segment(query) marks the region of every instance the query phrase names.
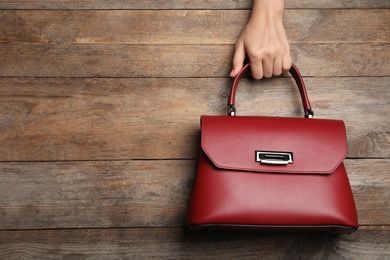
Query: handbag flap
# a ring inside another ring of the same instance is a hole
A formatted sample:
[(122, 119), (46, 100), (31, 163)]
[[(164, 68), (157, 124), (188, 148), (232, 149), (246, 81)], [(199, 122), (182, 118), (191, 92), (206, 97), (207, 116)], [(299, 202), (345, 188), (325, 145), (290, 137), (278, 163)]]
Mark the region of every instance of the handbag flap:
[[(318, 174), (329, 174), (335, 171), (347, 155), (347, 143), (344, 122), (340, 120), (333, 120), (306, 118), (266, 117), (242, 116), (202, 116), (201, 121), (202, 130), (201, 137), (202, 149), (216, 167), (226, 169), (262, 172), (289, 173)], [(259, 161), (262, 156), (266, 157), (264, 161)], [(283, 158), (281, 162), (278, 157)]]

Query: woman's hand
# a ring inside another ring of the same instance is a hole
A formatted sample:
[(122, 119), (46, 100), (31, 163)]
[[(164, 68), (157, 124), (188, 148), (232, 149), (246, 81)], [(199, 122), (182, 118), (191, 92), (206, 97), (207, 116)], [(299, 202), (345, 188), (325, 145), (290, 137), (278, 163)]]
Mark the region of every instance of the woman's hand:
[(251, 69), (252, 77), (256, 79), (260, 79), (264, 77), (268, 78), (273, 76), (277, 76), (290, 70), (291, 64), (291, 58), (289, 45), (285, 29), (283, 23), (284, 0), (255, 0), (253, 5), (251, 17), (249, 21), (236, 42), (233, 63), (233, 69), (229, 77), (235, 77), (242, 68), (246, 55), (248, 55)]

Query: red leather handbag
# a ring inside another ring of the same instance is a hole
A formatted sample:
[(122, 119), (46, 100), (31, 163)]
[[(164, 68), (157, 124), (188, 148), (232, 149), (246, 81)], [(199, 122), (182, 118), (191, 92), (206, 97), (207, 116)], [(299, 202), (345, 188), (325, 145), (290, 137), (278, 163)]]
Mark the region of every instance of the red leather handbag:
[(246, 65), (236, 77), (231, 88), (228, 107), (229, 116), (201, 116), (201, 151), (198, 159), (196, 176), (186, 214), (186, 222), (190, 229), (235, 229), (244, 230), (300, 232), (313, 231), (326, 231), (334, 233), (349, 233), (357, 230), (358, 226), (356, 207), (343, 161), (347, 154), (347, 144), (345, 127), (342, 120), (314, 119), (303, 80), (297, 68), (293, 64), (290, 71), (299, 88), (306, 118), (236, 116), (235, 101), (235, 92), (239, 80), (250, 65)]

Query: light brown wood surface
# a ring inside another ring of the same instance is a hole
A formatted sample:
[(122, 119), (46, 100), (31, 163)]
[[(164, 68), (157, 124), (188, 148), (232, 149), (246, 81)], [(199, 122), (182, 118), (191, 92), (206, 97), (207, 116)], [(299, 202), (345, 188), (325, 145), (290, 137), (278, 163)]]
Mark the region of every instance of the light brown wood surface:
[[(0, 84), (2, 111), (2, 131), (0, 153), (0, 160), (7, 161), (92, 160), (139, 159), (196, 159), (200, 130), (199, 115), (225, 115), (227, 102), (231, 80), (226, 78), (148, 78), (104, 79), (68, 78), (64, 79), (30, 78), (1, 78)], [(390, 97), (389, 89), (389, 77), (315, 77), (306, 79), (307, 91), (317, 118), (341, 119), (345, 121), (348, 134), (349, 156), (370, 158), (389, 157), (390, 148), (389, 143), (388, 120), (384, 120), (390, 112), (388, 101)], [(257, 82), (247, 79), (241, 80), (237, 94), (237, 109), (239, 115), (261, 115), (302, 117), (303, 111), (298, 91), (292, 78), (277, 78)]]
[[(55, 45), (11, 44), (2, 46), (2, 62), (0, 66), (0, 76), (35, 77), (180, 77), (226, 77), (231, 70), (231, 62), (235, 45), (94, 45), (90, 44), (74, 45)], [(390, 43), (336, 44), (314, 44), (291, 44), (291, 52), (297, 66), (302, 70), (303, 76), (390, 76)]]
[[(234, 44), (237, 38), (248, 19), (250, 10), (117, 10), (113, 11), (103, 10), (60, 10), (56, 11), (28, 10), (2, 10), (0, 14), (0, 22), (4, 27), (0, 35), (0, 42), (6, 44), (79, 44), (180, 44), (184, 45), (195, 44)], [(344, 10), (334, 9), (304, 9), (300, 10), (293, 9), (285, 11), (284, 18), (290, 43), (389, 43), (390, 26), (384, 26), (390, 23), (390, 9), (371, 9), (367, 10), (353, 9)]]
[[(195, 160), (159, 160), (147, 161), (143, 160), (131, 161), (52, 162), (27, 162), (1, 163), (2, 175), (0, 179), (2, 228), (7, 229), (99, 228), (120, 227), (179, 227), (183, 225), (185, 210), (195, 174)], [(345, 164), (357, 205), (359, 221), (360, 225), (373, 225), (377, 226), (390, 225), (389, 215), (390, 211), (388, 199), (390, 195), (390, 176), (386, 173), (390, 166), (390, 160), (368, 159), (360, 160), (346, 160)]]
[[(79, 1), (69, 0), (56, 1), (52, 0), (38, 0), (34, 1), (30, 0), (8, 0), (0, 3), (0, 8), (3, 9), (162, 9), (160, 10), (169, 9), (250, 9), (254, 0), (218, 0), (208, 1), (194, 0), (190, 1), (186, 0), (172, 0), (168, 1), (164, 0), (146, 0), (142, 1), (132, 0), (108, 0), (104, 1), (84, 0)], [(351, 0), (334, 0), (320, 1), (312, 0), (308, 1), (294, 0), (286, 1), (286, 8), (292, 8), (296, 9), (301, 8), (341, 8), (390, 8), (390, 3), (386, 0), (361, 0), (357, 1)]]
[(47, 258), (85, 259), (92, 258), (117, 259), (260, 259), (388, 259), (390, 255), (388, 245), (390, 241), (390, 229), (386, 227), (362, 227), (358, 233), (344, 236), (336, 236), (328, 234), (266, 234), (227, 232), (209, 234), (205, 232), (193, 232), (180, 228), (139, 228), (58, 230), (4, 231), (0, 233), (0, 254), (6, 257), (17, 256), (21, 258), (39, 258), (43, 255)]
[[(225, 115), (228, 94), (232, 80), (227, 77), (230, 71), (235, 41), (249, 17), (252, 1), (124, 1), (120, 0), (100, 1), (16, 1), (0, 1), (0, 259), (87, 259), (390, 259), (390, 129), (390, 22), (389, 1), (382, 0), (368, 1), (286, 1), (285, 24), (291, 46), (293, 61), (303, 74), (315, 117), (344, 120), (348, 137), (348, 155), (345, 164), (357, 206), (360, 229), (351, 235), (310, 234), (213, 233), (188, 231), (184, 224), (184, 214), (194, 178), (200, 134), (200, 115)], [(240, 82), (236, 99), (238, 115), (303, 117), (298, 89), (289, 75), (254, 82), (248, 73)]]

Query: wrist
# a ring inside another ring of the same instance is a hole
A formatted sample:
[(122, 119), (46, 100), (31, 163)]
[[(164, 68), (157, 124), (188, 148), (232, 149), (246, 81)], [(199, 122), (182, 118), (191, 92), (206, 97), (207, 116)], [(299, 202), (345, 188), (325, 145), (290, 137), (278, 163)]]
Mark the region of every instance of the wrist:
[(267, 20), (278, 21), (282, 22), (283, 20), (284, 2), (284, 0), (254, 0), (252, 10), (251, 16), (250, 20), (254, 21), (258, 21), (266, 19)]

